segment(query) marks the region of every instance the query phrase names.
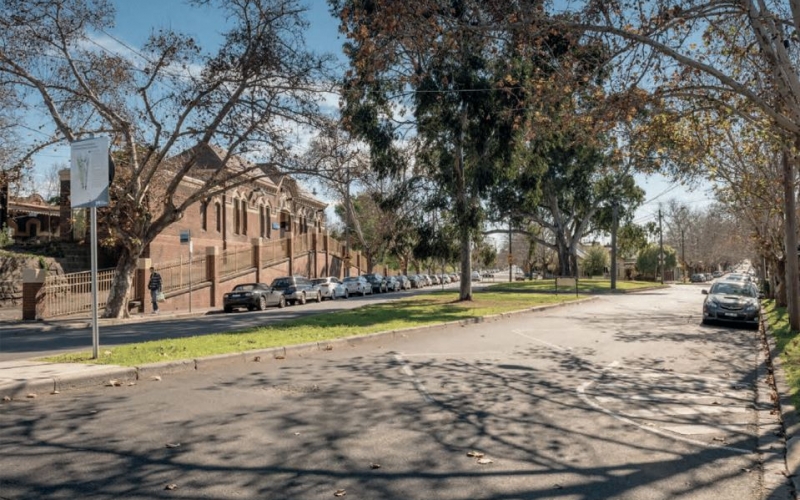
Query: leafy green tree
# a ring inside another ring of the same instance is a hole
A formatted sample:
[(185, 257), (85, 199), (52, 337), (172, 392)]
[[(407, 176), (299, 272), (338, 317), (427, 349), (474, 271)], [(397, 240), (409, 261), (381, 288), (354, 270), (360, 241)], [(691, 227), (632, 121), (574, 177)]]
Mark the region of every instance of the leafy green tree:
[(609, 253), (605, 248), (599, 245), (594, 245), (586, 250), (586, 255), (583, 262), (583, 268), (585, 273), (590, 276), (602, 275), (609, 266)]
[[(636, 267), (639, 272), (648, 278), (655, 279), (659, 268), (659, 257), (661, 250), (659, 245), (655, 244), (651, 244), (640, 250), (636, 260)], [(675, 267), (677, 262), (676, 251), (670, 246), (664, 245), (664, 269), (671, 269)]]

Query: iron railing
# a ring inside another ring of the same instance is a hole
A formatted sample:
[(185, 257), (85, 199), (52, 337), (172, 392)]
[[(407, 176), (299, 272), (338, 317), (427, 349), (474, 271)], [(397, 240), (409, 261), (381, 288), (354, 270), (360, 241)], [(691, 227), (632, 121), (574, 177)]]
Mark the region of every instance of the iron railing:
[(253, 268), (252, 246), (242, 248), (233, 250), (227, 250), (222, 253), (221, 262), (220, 277), (226, 277), (237, 274), (245, 270)]
[(190, 263), (189, 258), (182, 258), (178, 260), (154, 265), (155, 270), (161, 275), (162, 281), (162, 292), (168, 293), (189, 288), (208, 281), (207, 275), (206, 256), (200, 255), (192, 258)]
[(300, 255), (308, 253), (311, 249), (311, 234), (307, 233), (298, 236), (294, 239), (293, 244), (294, 242), (293, 251), (294, 255)]
[[(46, 276), (43, 288), (44, 311), (48, 318), (90, 312), (92, 307), (91, 276), (90, 270), (81, 272), (59, 275), (53, 274)], [(105, 308), (109, 293), (116, 273), (115, 268), (97, 271), (98, 309)], [(129, 289), (129, 297), (133, 296), (135, 289), (135, 281)]]
[(261, 255), (262, 267), (267, 267), (272, 264), (288, 258), (286, 250), (286, 239), (280, 240), (265, 241), (261, 247)]

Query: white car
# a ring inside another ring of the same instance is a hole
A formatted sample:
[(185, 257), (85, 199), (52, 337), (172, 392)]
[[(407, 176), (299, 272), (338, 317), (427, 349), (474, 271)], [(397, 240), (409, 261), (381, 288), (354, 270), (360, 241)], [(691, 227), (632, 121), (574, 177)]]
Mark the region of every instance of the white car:
[(352, 276), (344, 278), (342, 283), (346, 288), (348, 296), (355, 295), (359, 295), (363, 296), (367, 294), (372, 294), (372, 285), (362, 276)]
[(312, 284), (319, 288), (322, 299), (329, 299), (334, 300), (337, 298), (348, 298), (349, 295), (348, 290), (336, 277), (323, 277), (323, 278), (312, 279)]
[(480, 273), (477, 271), (472, 271), (471, 276), (471, 281), (475, 281), (480, 282), (482, 279)]

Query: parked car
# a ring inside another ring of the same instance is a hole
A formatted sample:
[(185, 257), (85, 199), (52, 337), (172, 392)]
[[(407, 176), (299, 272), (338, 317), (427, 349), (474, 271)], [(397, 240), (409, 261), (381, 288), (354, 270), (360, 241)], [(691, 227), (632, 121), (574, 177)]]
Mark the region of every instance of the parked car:
[(400, 275), (396, 277), (396, 278), (400, 286), (399, 290), (408, 290), (412, 288), (411, 282), (409, 278), (404, 275)]
[(442, 274), (438, 276), (440, 280), (443, 284), (450, 284), (451, 282), (450, 276), (446, 274)]
[(706, 295), (703, 305), (703, 316), (702, 323), (707, 324), (718, 321), (723, 322), (744, 324), (758, 329), (760, 312), (760, 295), (756, 286), (749, 282), (741, 282), (723, 280), (715, 283), (710, 290), (703, 290), (702, 293)]
[(348, 298), (349, 293), (346, 287), (335, 277), (314, 278), (311, 283), (318, 287), (323, 300), (327, 298), (333, 300), (337, 298)]
[(394, 276), (387, 276), (385, 279), (386, 283), (387, 292), (389, 291), (394, 292), (402, 290), (402, 285), (398, 278)]
[(387, 290), (387, 284), (385, 278), (381, 274), (377, 273), (369, 273), (362, 276), (370, 283), (373, 293), (385, 293)]
[(291, 304), (305, 304), (307, 300), (315, 300), (321, 303), (322, 297), (319, 288), (314, 285), (309, 279), (302, 276), (288, 276), (274, 279), (270, 287), (282, 291), (287, 302)]
[(693, 283), (701, 283), (706, 281), (706, 279), (705, 274), (701, 273), (696, 273), (691, 276), (690, 281)]
[(743, 282), (751, 282), (751, 277), (749, 274), (741, 273), (731, 273), (725, 277), (724, 281)]
[(723, 273), (720, 271), (715, 271), (711, 273), (714, 278), (718, 278), (723, 276)]
[(234, 309), (245, 308), (251, 311), (256, 310), (264, 310), (269, 306), (285, 307), (286, 301), (282, 291), (275, 290), (263, 283), (248, 283), (236, 285), (230, 292), (223, 294), (223, 308), (226, 313), (231, 313)]
[(480, 282), (482, 278), (481, 277), (480, 273), (477, 271), (472, 271), (471, 276), (471, 281), (475, 281)]
[(441, 284), (441, 282), (438, 276), (434, 274), (431, 274), (427, 275), (431, 281), (432, 286), (433, 285), (437, 285)]
[(343, 284), (346, 288), (349, 295), (358, 295), (363, 296), (367, 294), (372, 294), (372, 288), (370, 283), (362, 276), (352, 276), (344, 278)]
[(409, 276), (409, 280), (412, 288), (419, 289), (423, 288), (425, 285), (425, 281), (423, 277), (420, 275), (417, 274)]

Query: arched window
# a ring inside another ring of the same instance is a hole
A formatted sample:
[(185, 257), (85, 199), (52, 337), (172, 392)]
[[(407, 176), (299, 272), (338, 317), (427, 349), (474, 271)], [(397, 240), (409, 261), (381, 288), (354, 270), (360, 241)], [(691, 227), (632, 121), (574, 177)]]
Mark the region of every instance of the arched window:
[(232, 199), (233, 215), (233, 234), (239, 234), (240, 224), (240, 208), (238, 199)]
[(215, 206), (216, 226), (216, 230), (217, 232), (221, 232), (222, 228), (222, 217), (221, 206), (219, 202), (215, 202)]
[(208, 201), (201, 201), (200, 206), (200, 214), (201, 228), (203, 231), (207, 231), (207, 215)]
[(241, 221), (241, 234), (246, 235), (247, 233), (247, 225), (248, 227), (247, 220), (248, 219), (247, 212), (247, 203), (246, 199), (241, 199), (241, 211), (240, 215)]

